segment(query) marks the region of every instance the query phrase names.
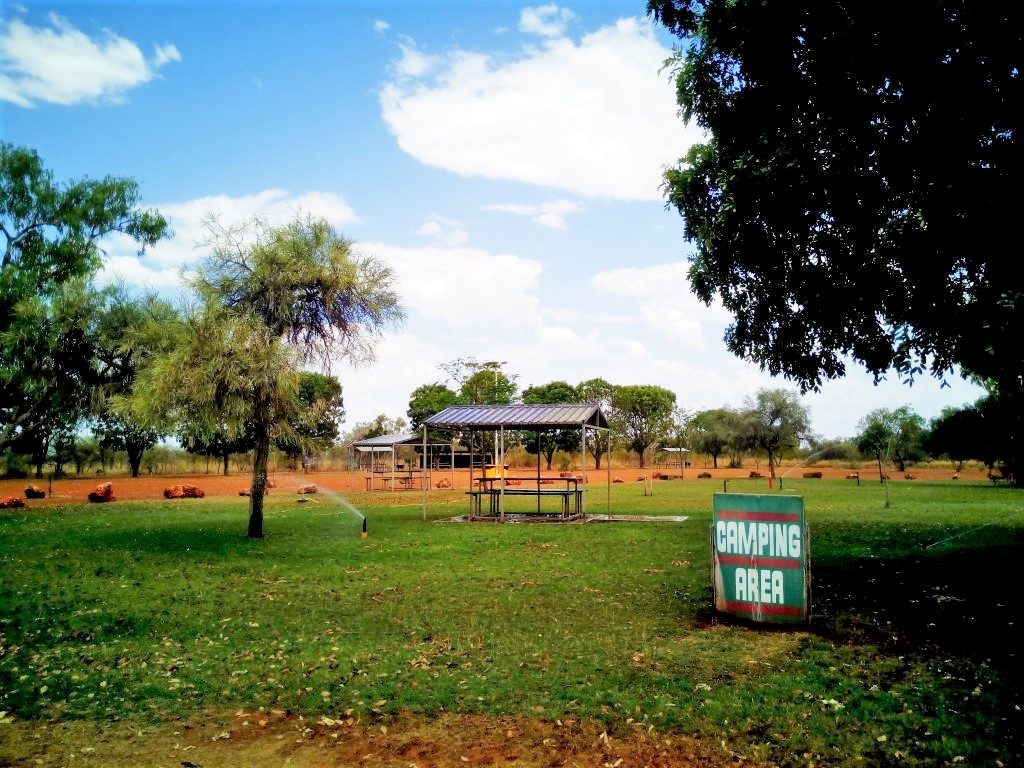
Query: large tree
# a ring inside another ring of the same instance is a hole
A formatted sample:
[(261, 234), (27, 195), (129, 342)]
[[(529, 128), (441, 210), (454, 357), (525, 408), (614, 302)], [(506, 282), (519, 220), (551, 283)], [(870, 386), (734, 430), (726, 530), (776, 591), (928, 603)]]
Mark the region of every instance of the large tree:
[(67, 414), (85, 400), (85, 391), (94, 384), (91, 323), (97, 298), (87, 283), (102, 263), (102, 238), (119, 231), (136, 241), (141, 248), (156, 242), (166, 231), (166, 221), (156, 213), (139, 209), (139, 190), (134, 180), (112, 177), (63, 183), (56, 181), (34, 150), (0, 142), (0, 372), (0, 452), (24, 433), (39, 428), (56, 413)]
[(436, 382), (419, 386), (411, 393), (407, 412), (412, 429), (418, 432), (427, 419), (456, 404), (459, 396), (445, 384)]
[(762, 389), (754, 397), (746, 399), (740, 427), (751, 450), (764, 450), (768, 460), (769, 477), (774, 478), (777, 466), (783, 452), (797, 447), (802, 440), (810, 436), (810, 421), (807, 407), (800, 402), (798, 394), (784, 389)]
[(685, 219), (685, 236), (696, 247), (690, 272), (693, 291), (707, 303), (720, 299), (735, 319), (725, 335), (729, 350), (811, 390), (844, 373), (851, 358), (879, 378), (892, 369), (908, 380), (925, 371), (943, 377), (958, 369), (991, 380), (998, 397), (1013, 403), (1005, 429), (1020, 436), (1024, 420), (1024, 279), (1016, 266), (1016, 221), (1024, 163), (1020, 132), (1024, 109), (1019, 75), (1024, 66), (1024, 4), (915, 0), (899, 3), (828, 0), (766, 3), (755, 0), (649, 0), (648, 12), (687, 42), (677, 56), (677, 91), (683, 119), (702, 127), (708, 138), (665, 174), (667, 200)]
[(299, 407), (295, 421), (292, 425), (293, 439), (278, 439), (277, 446), (287, 455), (291, 469), (296, 469), (299, 458), (312, 451), (326, 450), (338, 438), (345, 415), (342, 384), (335, 376), (314, 371), (304, 371), (300, 374), (298, 395)]
[(676, 394), (668, 390), (656, 385), (625, 385), (616, 388), (611, 401), (612, 413), (611, 424), (625, 444), (638, 454), (641, 469), (646, 465), (647, 452), (656, 443), (670, 434), (672, 426), (672, 418), (676, 403)]
[(859, 431), (855, 439), (855, 443), (862, 454), (876, 459), (879, 470), (880, 482), (885, 482), (883, 463), (891, 460), (895, 462), (901, 472), (905, 471), (907, 461), (923, 458), (922, 442), (924, 438), (924, 419), (905, 404), (895, 409), (878, 408), (870, 412), (862, 418), (858, 425)]
[[(592, 379), (586, 380), (578, 384), (576, 388), (578, 401), (598, 405), (607, 419), (611, 412), (611, 402), (616, 386), (599, 377)], [(598, 435), (587, 441), (587, 449), (595, 460), (595, 470), (601, 470), (601, 459), (608, 450), (608, 441), (606, 437)]]
[(316, 362), (324, 365), (345, 357), (358, 361), (372, 359), (374, 343), (382, 331), (403, 318), (391, 270), (377, 259), (361, 254), (325, 220), (299, 216), (285, 226), (275, 227), (256, 219), (240, 227), (223, 228), (210, 221), (210, 253), (202, 260), (191, 280), (202, 305), (189, 322), (177, 325), (177, 345), (141, 371), (131, 398), (136, 413), (154, 419), (166, 418), (160, 412), (176, 408), (198, 418), (196, 433), (212, 432), (222, 423), (236, 434), (251, 424), (255, 441), (248, 535), (255, 539), (263, 536), (263, 502), (270, 445), (275, 438), (293, 439), (295, 414), (299, 408), (300, 365)]
[(701, 411), (695, 414), (692, 421), (695, 439), (693, 448), (712, 457), (713, 468), (718, 468), (717, 460), (719, 456), (726, 452), (736, 441), (739, 422), (739, 414), (734, 410), (725, 407)]
[(132, 477), (137, 477), (145, 451), (155, 445), (162, 435), (160, 431), (137, 421), (128, 414), (118, 412), (110, 407), (110, 397), (129, 395), (139, 368), (147, 358), (168, 346), (168, 338), (158, 334), (143, 335), (143, 327), (152, 323), (168, 324), (176, 315), (174, 306), (154, 296), (137, 296), (124, 285), (115, 285), (103, 291), (104, 303), (96, 318), (95, 365), (99, 387), (94, 398), (96, 415), (93, 431), (102, 449), (126, 452)]
[[(576, 451), (580, 448), (581, 438), (581, 429), (554, 429), (540, 432), (526, 431), (523, 436), (523, 447), (529, 453), (544, 457), (547, 470), (551, 470), (554, 453), (559, 450), (566, 452)], [(529, 387), (522, 392), (522, 404), (540, 404), (573, 403), (577, 402), (577, 389), (563, 381), (554, 381), (546, 384)]]

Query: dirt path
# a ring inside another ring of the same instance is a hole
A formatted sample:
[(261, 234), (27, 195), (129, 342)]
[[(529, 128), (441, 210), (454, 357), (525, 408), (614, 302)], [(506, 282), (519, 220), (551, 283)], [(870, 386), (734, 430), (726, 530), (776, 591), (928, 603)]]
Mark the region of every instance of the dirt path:
[(629, 724), (622, 733), (608, 734), (599, 723), (569, 719), (551, 722), (521, 718), (474, 715), (446, 715), (431, 721), (407, 716), (357, 724), (329, 718), (305, 719), (279, 711), (240, 711), (199, 723), (180, 723), (156, 727), (120, 724), (0, 722), (0, 761), (19, 768), (69, 766), (88, 768), (127, 768), (145, 765), (190, 768), (236, 768), (240, 766), (287, 766), (295, 768), (324, 768), (334, 766), (445, 768), (456, 766), (486, 766), (612, 768), (647, 766), (654, 768), (709, 768), (739, 764), (738, 755), (678, 734), (656, 732), (638, 724)]
[[(208, 496), (238, 496), (240, 491), (249, 489), (251, 475), (239, 474), (226, 477), (215, 474), (193, 474), (189, 475), (151, 475), (134, 478), (126, 476), (97, 476), (51, 480), (0, 479), (0, 498), (14, 497), (24, 499), (26, 486), (34, 485), (47, 492), (47, 499), (30, 501), (30, 505), (86, 502), (88, 494), (101, 482), (113, 483), (115, 497), (120, 500), (162, 499), (164, 489), (176, 485), (197, 485)], [(295, 495), (300, 486), (311, 484), (334, 491), (362, 491), (366, 489), (365, 473), (336, 471), (307, 473), (277, 472), (269, 475), (275, 486), (270, 493)], [(727, 479), (749, 479), (751, 469), (707, 469), (694, 467), (686, 470), (685, 482), (706, 482)], [(669, 473), (678, 478), (679, 468), (640, 470), (636, 468), (612, 469), (612, 481), (637, 482), (648, 473), (653, 477)], [(943, 468), (913, 469), (913, 481), (890, 471), (892, 482), (933, 481), (946, 481), (951, 479), (953, 471)], [(450, 482), (452, 488), (469, 488), (469, 473), (465, 469), (454, 472), (434, 472), (431, 478), (432, 486), (442, 481)], [(851, 473), (849, 469), (827, 468), (810, 470), (784, 467), (780, 473), (791, 479), (801, 478), (805, 471), (821, 471), (824, 478), (844, 478)], [(966, 481), (982, 481), (986, 479), (985, 471), (960, 472), (960, 479)], [(591, 471), (587, 474), (591, 484), (607, 483), (608, 473)], [(878, 482), (877, 471), (861, 469), (861, 482)], [(419, 490), (398, 490), (388, 496), (416, 495)], [(710, 473), (711, 479), (698, 479), (698, 473)], [(543, 472), (544, 476), (557, 477), (557, 473)], [(767, 483), (767, 478), (756, 482)]]

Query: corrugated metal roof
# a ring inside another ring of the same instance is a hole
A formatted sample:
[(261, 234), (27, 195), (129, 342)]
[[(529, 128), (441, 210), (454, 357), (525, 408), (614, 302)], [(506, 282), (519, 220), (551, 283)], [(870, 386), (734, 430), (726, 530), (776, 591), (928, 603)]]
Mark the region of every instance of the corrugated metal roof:
[(583, 424), (604, 429), (608, 427), (607, 420), (598, 405), (589, 403), (577, 404), (495, 405), (472, 405), (452, 406), (426, 420), (427, 426), (445, 429), (478, 429), (487, 430), (504, 428), (538, 430), (542, 429), (579, 427)]
[(383, 435), (375, 437), (363, 439), (352, 443), (352, 447), (359, 448), (387, 448), (392, 446), (417, 442), (418, 436), (413, 433), (398, 433), (400, 434)]

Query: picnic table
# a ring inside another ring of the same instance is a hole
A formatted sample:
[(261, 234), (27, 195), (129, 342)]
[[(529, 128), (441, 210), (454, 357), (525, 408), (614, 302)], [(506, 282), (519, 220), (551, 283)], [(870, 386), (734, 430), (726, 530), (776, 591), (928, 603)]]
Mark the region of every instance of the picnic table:
[(477, 487), (466, 492), (470, 498), (471, 516), (482, 516), (483, 498), (488, 499), (488, 516), (495, 517), (500, 515), (501, 496), (532, 496), (538, 499), (537, 511), (540, 512), (540, 499), (545, 498), (557, 498), (560, 503), (560, 516), (564, 518), (570, 517), (570, 510), (577, 516), (582, 514), (584, 488), (579, 487), (584, 478), (577, 476), (550, 478), (531, 476), (507, 476), (503, 478), (499, 476), (476, 478)]
[(421, 468), (397, 468), (393, 469), (375, 469), (369, 474), (363, 476), (366, 483), (366, 490), (371, 491), (375, 489), (379, 478), (380, 491), (389, 490), (392, 486), (392, 479), (396, 489), (412, 489), (420, 487), (420, 482), (425, 473)]

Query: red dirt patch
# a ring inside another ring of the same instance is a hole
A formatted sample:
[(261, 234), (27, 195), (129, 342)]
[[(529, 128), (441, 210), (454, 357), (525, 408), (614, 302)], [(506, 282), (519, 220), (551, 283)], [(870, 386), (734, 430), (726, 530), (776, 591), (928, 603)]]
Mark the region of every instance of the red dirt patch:
[[(252, 478), (247, 474), (220, 475), (214, 474), (195, 474), (191, 475), (151, 475), (134, 478), (123, 476), (64, 478), (51, 481), (35, 480), (36, 485), (46, 491), (46, 499), (33, 499), (27, 506), (76, 503), (86, 503), (89, 492), (96, 490), (98, 479), (112, 484), (117, 500), (163, 500), (165, 489), (177, 485), (200, 486), (208, 497), (238, 497), (240, 489), (248, 490)], [(318, 489), (332, 491), (366, 491), (365, 473), (337, 471), (306, 473), (281, 471), (272, 474), (268, 479), (273, 485), (270, 494), (294, 494), (314, 481)], [(707, 472), (715, 480), (741, 481), (752, 488), (767, 486), (768, 478), (749, 479), (750, 469), (706, 469), (692, 468), (685, 471), (684, 482), (694, 482)], [(445, 478), (452, 489), (469, 488), (468, 470), (458, 470), (453, 474), (449, 471), (432, 473), (432, 487)], [(918, 481), (946, 481), (954, 479), (951, 469), (914, 468), (914, 474)], [(0, 480), (0, 498), (22, 496), (27, 482), (23, 479)], [(644, 476), (644, 470), (618, 468), (613, 480), (638, 480)], [(822, 468), (823, 478), (840, 479), (851, 476), (850, 470), (841, 468)], [(985, 471), (964, 471), (959, 474), (959, 480), (984, 481), (988, 479)], [(408, 490), (387, 491), (387, 495), (394, 498), (419, 495), (420, 489), (416, 487)], [(866, 470), (860, 470), (861, 482), (878, 481), (877, 470), (872, 474)], [(608, 483), (607, 471), (603, 468), (595, 474), (596, 484)], [(796, 478), (799, 473), (785, 466), (777, 475), (791, 472), (785, 481)], [(557, 476), (543, 472), (544, 480), (550, 483), (558, 480)], [(901, 474), (892, 477), (893, 482), (907, 482)]]

